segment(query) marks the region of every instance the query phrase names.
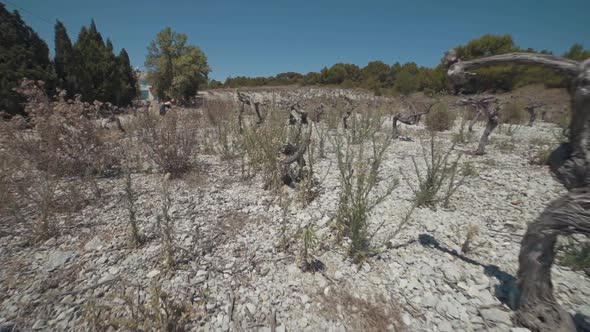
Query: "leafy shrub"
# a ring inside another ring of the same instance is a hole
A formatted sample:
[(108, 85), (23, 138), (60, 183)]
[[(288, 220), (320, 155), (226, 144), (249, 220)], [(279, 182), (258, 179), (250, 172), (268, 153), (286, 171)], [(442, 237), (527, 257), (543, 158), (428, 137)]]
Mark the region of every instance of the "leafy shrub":
[(288, 141), (289, 136), (286, 119), (277, 112), (271, 111), (265, 122), (260, 126), (246, 126), (243, 137), (244, 143), (244, 150), (247, 158), (246, 162), (248, 166), (254, 173), (263, 175), (263, 187), (267, 189), (276, 189), (282, 183), (279, 165), (280, 158), (279, 149), (284, 143)]
[(435, 105), (431, 111), (426, 115), (425, 122), (426, 128), (432, 131), (443, 131), (450, 130), (453, 126), (454, 120), (455, 118), (453, 113), (449, 111), (447, 105), (442, 103), (438, 103), (440, 104)]
[(339, 196), (338, 208), (336, 218), (336, 227), (339, 233), (339, 237), (346, 236), (351, 240), (349, 255), (357, 262), (361, 262), (371, 251), (369, 244), (370, 238), (367, 233), (367, 219), (372, 210), (388, 196), (398, 184), (396, 180), (391, 181), (383, 192), (379, 194), (375, 194), (381, 172), (381, 167), (386, 149), (391, 144), (391, 136), (381, 137), (374, 133), (371, 142), (370, 154), (368, 156), (365, 151), (366, 147), (353, 145), (352, 138), (347, 134), (345, 138), (337, 136), (334, 143), (340, 177), (339, 176), (341, 190)]
[(588, 242), (581, 243), (579, 242), (570, 240), (569, 242), (560, 248), (562, 252), (560, 256), (560, 262), (562, 265), (571, 267), (574, 270), (583, 270), (586, 274), (590, 275), (590, 243)]
[[(437, 203), (442, 201), (444, 206), (448, 207), (451, 197), (464, 182), (466, 178), (465, 173), (461, 172), (459, 168), (460, 154), (452, 161), (450, 159), (451, 154), (454, 150), (454, 143), (447, 151), (443, 151), (441, 145), (435, 142), (435, 135), (431, 131), (430, 143), (428, 149), (422, 141), (422, 157), (426, 168), (425, 173), (421, 171), (416, 159), (412, 157), (413, 166), (418, 182), (417, 188), (411, 184), (408, 178), (404, 176), (405, 180), (415, 193), (415, 202), (418, 207), (423, 206), (427, 206), (434, 207)], [(442, 198), (439, 194), (445, 187)]]
[(349, 119), (350, 124), (349, 126), (354, 144), (360, 143), (364, 140), (371, 139), (377, 131), (378, 132), (381, 128), (383, 123), (381, 115), (378, 109), (369, 109), (361, 112), (357, 115), (357, 113), (352, 113)]
[(303, 271), (308, 271), (313, 270), (314, 266), (314, 259), (312, 253), (316, 246), (318, 241), (317, 236), (314, 230), (308, 224), (298, 236), (300, 237), (302, 243), (300, 255), (301, 263)]
[(560, 128), (565, 129), (569, 128), (569, 125), (571, 121), (571, 112), (568, 111), (560, 113), (556, 120), (556, 123)]

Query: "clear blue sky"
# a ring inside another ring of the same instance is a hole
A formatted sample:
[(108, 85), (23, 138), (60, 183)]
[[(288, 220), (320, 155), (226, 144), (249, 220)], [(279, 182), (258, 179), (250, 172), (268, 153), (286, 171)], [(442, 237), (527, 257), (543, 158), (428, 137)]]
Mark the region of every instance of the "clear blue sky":
[(435, 66), (445, 51), (487, 33), (500, 34), (511, 33), (519, 46), (550, 50), (560, 55), (576, 41), (590, 49), (590, 0), (491, 0), (420, 0), (416, 1), (374, 0), (356, 1), (338, 0), (292, 1), (272, 0), (136, 1), (126, 0), (8, 0), (7, 9), (14, 10), (16, 5), (28, 11), (20, 10), (24, 19), (45, 40), (53, 52), (53, 23), (57, 18), (63, 22), (74, 42), (82, 25), (88, 25), (92, 17), (104, 38), (110, 37), (117, 51), (123, 47), (128, 51), (133, 65), (143, 68), (147, 45), (163, 27), (170, 26), (174, 30), (188, 35), (189, 43), (198, 45), (208, 57), (212, 71), (210, 78), (222, 80), (229, 76), (267, 76), (288, 71), (307, 73), (338, 62), (353, 63), (363, 67), (370, 60), (380, 60), (388, 63), (413, 61), (422, 66)]

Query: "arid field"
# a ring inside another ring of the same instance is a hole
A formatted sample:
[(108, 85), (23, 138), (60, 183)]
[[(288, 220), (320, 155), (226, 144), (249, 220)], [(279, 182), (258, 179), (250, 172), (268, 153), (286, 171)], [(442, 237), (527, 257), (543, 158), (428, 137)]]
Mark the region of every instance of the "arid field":
[[(111, 116), (94, 118), (89, 113), (113, 112), (106, 106), (56, 100), (50, 103), (31, 85), (24, 85), (29, 110), (38, 124), (33, 130), (14, 121), (2, 123), (1, 174), (2, 206), (0, 258), (0, 325), (25, 330), (60, 331), (158, 330), (257, 331), (527, 331), (514, 327), (510, 317), (516, 304), (518, 257), (522, 234), (548, 203), (565, 192), (545, 166), (550, 151), (564, 139), (560, 124), (566, 92), (534, 87), (498, 97), (501, 124), (491, 135), (483, 155), (473, 154), (487, 122), (475, 120), (472, 133), (467, 128), (476, 111), (468, 106), (457, 106), (461, 96), (429, 97), (420, 93), (407, 97), (375, 97), (361, 91), (321, 88), (240, 89), (241, 99), (231, 88), (205, 92), (200, 106), (191, 108), (174, 107), (164, 115), (158, 115), (157, 105), (134, 107)], [(584, 326), (590, 313), (590, 278), (560, 258), (551, 271), (557, 300)], [(549, 103), (530, 128), (523, 104), (511, 96), (532, 95)], [(428, 110), (414, 125), (391, 121)], [(562, 238), (559, 257), (568, 257), (568, 245), (577, 239)]]

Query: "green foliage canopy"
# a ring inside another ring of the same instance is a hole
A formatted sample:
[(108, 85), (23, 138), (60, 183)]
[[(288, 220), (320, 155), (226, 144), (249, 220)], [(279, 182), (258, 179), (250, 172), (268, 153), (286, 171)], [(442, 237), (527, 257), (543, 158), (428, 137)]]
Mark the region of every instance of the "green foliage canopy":
[(205, 54), (196, 46), (186, 45), (188, 38), (185, 34), (175, 32), (169, 27), (165, 27), (148, 46), (148, 53), (146, 57), (145, 65), (148, 70), (150, 80), (155, 87), (158, 97), (166, 99), (167, 98), (187, 99), (195, 95), (199, 87), (207, 84), (207, 78), (210, 71)]
[(17, 10), (12, 13), (7, 11), (4, 4), (0, 3), (0, 111), (4, 111), (10, 114), (18, 114), (24, 112), (21, 104), (24, 100), (20, 95), (13, 90), (20, 82), (25, 77), (30, 79), (46, 81), (45, 88), (50, 89), (55, 85), (55, 73), (52, 65), (49, 59), (49, 51), (45, 42), (28, 26), (24, 22)]

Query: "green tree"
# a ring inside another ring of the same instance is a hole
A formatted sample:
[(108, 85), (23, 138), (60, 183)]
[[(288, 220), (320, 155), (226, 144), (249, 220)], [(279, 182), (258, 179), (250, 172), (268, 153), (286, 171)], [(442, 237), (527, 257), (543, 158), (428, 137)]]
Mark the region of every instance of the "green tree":
[(203, 52), (197, 47), (191, 45), (181, 49), (180, 55), (173, 60), (173, 76), (172, 85), (170, 88), (170, 95), (174, 98), (186, 100), (191, 97), (195, 96), (200, 86), (206, 85), (208, 78), (209, 68), (207, 64), (207, 59)]
[[(519, 51), (510, 35), (493, 35), (489, 34), (473, 40), (462, 46), (456, 48), (458, 57), (463, 61), (471, 60), (489, 56)], [(488, 90), (496, 90), (507, 91), (512, 89), (515, 84), (518, 71), (510, 66), (496, 66), (491, 68), (480, 69), (476, 71), (477, 75), (472, 78), (467, 86), (472, 92), (476, 92)]]
[(121, 105), (125, 105), (130, 104), (133, 99), (138, 96), (138, 87), (136, 72), (132, 69), (128, 55), (124, 47), (120, 52), (117, 58), (118, 74), (120, 79), (119, 84), (119, 88), (120, 94), (118, 95), (118, 99), (117, 104)]
[[(93, 19), (89, 27), (82, 27), (77, 40), (71, 49), (72, 54), (68, 55), (69, 51), (65, 29), (56, 25), (56, 66), (59, 58), (60, 67), (65, 74), (65, 80), (60, 81), (63, 88), (70, 90), (70, 94), (80, 93), (84, 101), (91, 102), (95, 100), (112, 103), (121, 106), (128, 105), (137, 94), (136, 78), (126, 52), (123, 48), (117, 57), (111, 40), (107, 38), (106, 43), (98, 30)], [(60, 40), (60, 52), (58, 52), (57, 40)]]
[(364, 80), (366, 81), (370, 80), (374, 81), (379, 82), (379, 86), (382, 86), (386, 84), (388, 77), (390, 73), (390, 66), (380, 61), (370, 61), (362, 70), (362, 75)]
[(71, 96), (76, 93), (76, 79), (74, 75), (75, 61), (75, 57), (72, 43), (69, 37), (66, 29), (62, 22), (58, 20), (55, 25), (55, 40), (54, 38), (55, 50), (54, 65), (57, 78), (57, 85), (62, 88), (67, 90), (69, 95)]
[(418, 82), (415, 75), (408, 71), (403, 70), (397, 76), (396, 83), (395, 81), (394, 89), (398, 92), (402, 94), (408, 94), (414, 92), (418, 90)]
[(590, 51), (586, 50), (584, 50), (584, 48), (581, 44), (575, 43), (577, 44), (572, 45), (570, 49), (565, 53), (564, 53), (563, 57), (574, 60), (578, 61), (582, 61), (587, 59), (590, 58)]
[(207, 87), (209, 88), (207, 89), (214, 89), (221, 88), (223, 87), (223, 83), (217, 80), (213, 79), (211, 79)]
[(122, 93), (121, 87), (122, 85), (122, 76), (118, 66), (118, 60), (114, 53), (114, 49), (111, 40), (107, 39), (105, 48), (103, 51), (100, 72), (103, 76), (103, 80), (101, 86), (100, 92), (101, 90), (100, 100), (113, 102), (120, 105)]
[(161, 98), (187, 98), (195, 94), (200, 85), (207, 83), (207, 76), (210, 70), (207, 64), (207, 59), (205, 55), (198, 47), (186, 45), (188, 37), (184, 34), (175, 32), (169, 27), (165, 27), (148, 46), (148, 54), (146, 57), (145, 65), (148, 70), (148, 76), (152, 83), (156, 88), (157, 95)]
[(10, 114), (16, 114), (24, 112), (21, 104), (24, 100), (23, 97), (16, 93), (13, 89), (18, 86), (21, 80), (26, 77), (26, 78), (46, 81), (46, 89), (50, 89), (54, 86), (55, 78), (55, 73), (49, 58), (49, 51), (45, 42), (21, 19), (20, 15), (16, 10), (12, 13), (6, 10), (5, 5), (0, 2), (0, 111), (5, 111)]
[(89, 28), (82, 27), (74, 47), (78, 61), (76, 63), (75, 74), (78, 79), (77, 92), (82, 94), (83, 100), (91, 102), (95, 100), (107, 101), (105, 88), (106, 70), (106, 46), (101, 35), (97, 30), (93, 19)]

